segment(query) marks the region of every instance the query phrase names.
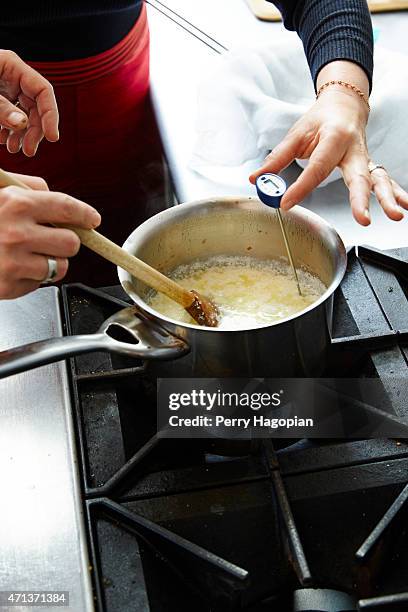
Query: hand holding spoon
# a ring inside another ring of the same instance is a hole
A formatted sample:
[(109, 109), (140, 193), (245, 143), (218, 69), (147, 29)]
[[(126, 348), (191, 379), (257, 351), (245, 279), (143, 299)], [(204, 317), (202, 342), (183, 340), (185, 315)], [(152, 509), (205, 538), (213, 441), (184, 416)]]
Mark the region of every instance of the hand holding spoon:
[[(112, 263), (122, 268), (144, 283), (167, 296), (182, 305), (189, 314), (198, 324), (213, 327), (218, 327), (218, 309), (212, 301), (194, 291), (190, 291), (126, 251), (95, 230), (84, 229), (72, 226), (64, 226), (77, 234), (83, 244)], [(23, 182), (0, 169), (0, 188), (13, 185), (25, 189), (30, 189)]]

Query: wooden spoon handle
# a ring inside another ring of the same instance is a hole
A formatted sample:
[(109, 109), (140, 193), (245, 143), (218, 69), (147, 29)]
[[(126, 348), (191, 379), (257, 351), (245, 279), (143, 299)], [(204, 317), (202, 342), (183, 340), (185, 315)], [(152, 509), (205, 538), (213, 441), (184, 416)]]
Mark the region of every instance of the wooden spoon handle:
[[(195, 300), (195, 296), (188, 290), (139, 259), (132, 255), (104, 236), (96, 231), (80, 228), (73, 226), (64, 226), (77, 234), (83, 244), (112, 263), (122, 268), (143, 282), (157, 291), (163, 293), (186, 308), (190, 307)], [(4, 187), (13, 185), (26, 189), (30, 188), (22, 182), (0, 168), (0, 187)]]
[(138, 279), (159, 292), (163, 293), (186, 308), (192, 305), (194, 300), (194, 296), (191, 292), (149, 265), (129, 253), (101, 234), (94, 230), (89, 230), (71, 226), (67, 228), (74, 231), (79, 237), (82, 243), (90, 249), (128, 272)]

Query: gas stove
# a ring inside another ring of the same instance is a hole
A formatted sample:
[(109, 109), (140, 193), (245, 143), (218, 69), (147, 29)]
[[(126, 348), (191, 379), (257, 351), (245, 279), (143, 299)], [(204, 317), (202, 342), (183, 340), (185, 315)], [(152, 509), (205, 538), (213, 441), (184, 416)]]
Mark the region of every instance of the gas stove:
[[(259, 611), (306, 611), (349, 612), (353, 610), (397, 612), (408, 611), (408, 445), (406, 440), (261, 440), (254, 446), (237, 440), (232, 453), (220, 454), (205, 440), (165, 440), (156, 436), (155, 390), (143, 363), (112, 355), (93, 353), (70, 360), (72, 399), (96, 608), (100, 611), (198, 612)], [(383, 380), (388, 399), (387, 410), (398, 416), (407, 416), (406, 390), (408, 375), (408, 248), (385, 253), (361, 247), (348, 253), (348, 271), (335, 297), (333, 352), (326, 369), (330, 376), (377, 377)], [(95, 332), (106, 318), (129, 303), (120, 286), (98, 290), (75, 284), (62, 287), (66, 334)]]

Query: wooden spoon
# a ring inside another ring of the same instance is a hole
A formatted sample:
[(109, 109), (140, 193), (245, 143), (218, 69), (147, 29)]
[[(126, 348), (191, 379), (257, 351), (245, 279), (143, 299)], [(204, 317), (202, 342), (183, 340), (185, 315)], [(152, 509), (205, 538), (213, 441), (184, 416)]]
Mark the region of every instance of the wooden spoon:
[[(96, 231), (70, 226), (64, 226), (77, 234), (83, 244), (107, 260), (124, 269), (138, 279), (159, 292), (164, 294), (178, 303), (187, 311), (198, 324), (213, 327), (218, 327), (218, 310), (215, 304), (197, 292), (188, 290), (139, 259), (129, 253), (107, 238)], [(0, 187), (13, 186), (29, 189), (23, 182), (0, 169)]]

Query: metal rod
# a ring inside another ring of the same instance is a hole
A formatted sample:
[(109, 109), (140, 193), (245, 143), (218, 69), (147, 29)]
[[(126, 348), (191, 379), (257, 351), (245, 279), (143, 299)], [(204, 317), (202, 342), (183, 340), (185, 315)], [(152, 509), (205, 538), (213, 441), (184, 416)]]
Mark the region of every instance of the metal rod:
[[(370, 558), (375, 557), (375, 552), (379, 547), (384, 548), (384, 539), (389, 537), (389, 528), (393, 522), (395, 523), (398, 516), (401, 517), (403, 511), (408, 509), (408, 484), (405, 487), (393, 503), (388, 509), (379, 522), (360, 547), (356, 553), (356, 558), (358, 562), (369, 562)], [(401, 538), (401, 534), (399, 532), (397, 538)]]
[(279, 222), (283, 237), (288, 257), (292, 270), (293, 274), (297, 287), (299, 295), (302, 296), (302, 294), (296, 269), (294, 263), (290, 247), (284, 226), (283, 220), (281, 214), (281, 212), (279, 208), (276, 209), (278, 216)]
[(292, 562), (299, 581), (303, 587), (312, 586), (313, 579), (294, 518), (290, 503), (282, 477), (278, 460), (272, 441), (269, 439), (264, 441), (264, 457), (266, 462), (266, 466), (273, 484), (274, 489), (286, 530)]

